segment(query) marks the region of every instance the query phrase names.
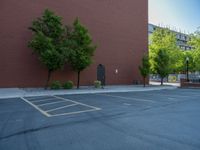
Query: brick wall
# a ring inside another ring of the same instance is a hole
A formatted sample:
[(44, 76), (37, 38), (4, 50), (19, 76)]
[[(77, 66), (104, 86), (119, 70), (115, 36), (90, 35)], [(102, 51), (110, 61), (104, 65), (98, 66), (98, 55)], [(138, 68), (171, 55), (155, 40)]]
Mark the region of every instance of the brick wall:
[[(36, 56), (32, 54), (32, 50), (26, 47), (32, 35), (28, 28), (31, 24), (32, 20), (38, 17), (43, 13), (44, 9), (48, 8), (56, 12), (56, 14), (62, 16), (64, 24), (71, 24), (76, 17), (79, 17), (82, 23), (87, 26), (94, 41), (98, 46), (94, 56), (94, 63), (82, 72), (81, 73), (81, 85), (88, 85), (93, 84), (93, 81), (96, 80), (96, 69), (98, 64), (102, 64), (105, 65), (106, 71), (106, 84), (131, 84), (137, 80), (142, 80), (138, 70), (138, 67), (141, 62), (141, 58), (144, 52), (147, 52), (148, 44), (148, 4), (147, 0), (96, 0), (61, 0), (57, 1), (53, 0), (34, 0), (30, 1), (24, 0), (1, 0), (0, 5), (0, 32), (0, 63), (0, 87), (34, 87), (43, 86), (47, 77), (47, 69), (38, 60)], [(65, 66), (63, 70), (53, 73), (52, 80), (59, 80), (61, 81), (72, 80), (76, 83), (76, 74), (71, 70), (70, 66)], [(118, 74), (114, 73), (116, 69), (118, 69)]]
[(190, 87), (193, 88), (200, 88), (200, 83), (195, 83), (189, 82), (188, 83), (186, 79), (181, 79), (181, 87), (184, 88)]

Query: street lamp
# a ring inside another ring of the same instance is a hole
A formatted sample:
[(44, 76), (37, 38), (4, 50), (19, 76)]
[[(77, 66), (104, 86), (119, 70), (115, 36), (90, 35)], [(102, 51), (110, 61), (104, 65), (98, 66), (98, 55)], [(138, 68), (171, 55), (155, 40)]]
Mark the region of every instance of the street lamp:
[(189, 69), (189, 57), (186, 57), (186, 78), (188, 83), (189, 81), (189, 77), (188, 73)]

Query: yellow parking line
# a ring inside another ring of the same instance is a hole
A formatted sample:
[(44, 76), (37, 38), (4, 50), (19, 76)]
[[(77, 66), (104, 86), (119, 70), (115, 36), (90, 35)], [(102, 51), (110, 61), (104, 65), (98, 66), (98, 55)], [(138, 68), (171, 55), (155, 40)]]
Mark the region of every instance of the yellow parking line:
[(53, 96), (53, 97), (67, 101), (68, 101), (78, 104), (91, 108), (98, 110), (101, 109), (93, 106), (92, 106), (79, 102), (74, 101), (69, 99), (56, 96)]
[(61, 103), (67, 102), (65, 101), (57, 101), (59, 102), (54, 102), (46, 103), (38, 105), (36, 106), (42, 106), (54, 104)]
[(47, 99), (43, 99), (41, 100), (29, 101), (33, 103), (34, 103), (46, 101), (51, 100), (55, 100), (55, 98), (51, 98)]
[(90, 110), (78, 111), (66, 113), (63, 113), (59, 114), (51, 115), (52, 117), (57, 116), (70, 115), (83, 113), (88, 112), (100, 110), (101, 109), (88, 109)]
[(20, 97), (22, 100), (26, 102), (32, 106), (44, 115), (48, 117), (50, 117), (50, 115), (35, 105), (26, 99), (22, 97)]
[(106, 94), (95, 94), (98, 95), (107, 96), (117, 98), (129, 100), (140, 101), (142, 101), (154, 103), (155, 101), (150, 100), (146, 99), (135, 98), (129, 97), (118, 96)]
[(79, 104), (69, 104), (71, 105), (66, 105), (61, 107), (53, 108), (55, 109), (46, 110), (47, 113), (50, 112), (61, 109), (70, 107), (78, 105)]

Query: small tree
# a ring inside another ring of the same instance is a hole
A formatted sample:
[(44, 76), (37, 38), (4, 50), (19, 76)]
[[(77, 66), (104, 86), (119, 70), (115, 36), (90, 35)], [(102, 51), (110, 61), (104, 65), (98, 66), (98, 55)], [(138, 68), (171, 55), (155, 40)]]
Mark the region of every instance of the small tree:
[(151, 42), (149, 46), (149, 53), (151, 68), (152, 73), (155, 73), (154, 62), (154, 55), (158, 55), (157, 54), (160, 48), (161, 49), (165, 49), (165, 50), (170, 57), (169, 59), (169, 63), (170, 67), (169, 68), (171, 73), (178, 72), (179, 72), (181, 59), (181, 55), (182, 51), (177, 45), (176, 34), (170, 31), (169, 29), (165, 28), (166, 29), (161, 28), (157, 28), (150, 37), (150, 42)]
[[(190, 36), (190, 40), (189, 43), (192, 47), (192, 55), (189, 56), (192, 56), (194, 60), (193, 63), (193, 65), (189, 68), (193, 67), (191, 68), (194, 68), (195, 71), (200, 71), (200, 27), (198, 27), (196, 31)], [(189, 64), (190, 66), (191, 64), (191, 59)]]
[(142, 59), (142, 64), (143, 65), (139, 66), (140, 73), (143, 77), (143, 84), (145, 88), (146, 82), (146, 77), (149, 75), (150, 71), (150, 65), (148, 55), (144, 55)]
[(157, 54), (156, 54), (154, 62), (155, 62), (155, 72), (160, 76), (161, 80), (161, 85), (163, 85), (163, 79), (168, 76), (170, 71), (169, 67), (170, 65), (169, 66), (169, 61), (170, 61), (168, 53), (167, 54), (166, 50), (162, 49), (159, 49)]
[(73, 24), (73, 27), (71, 31), (68, 31), (69, 41), (68, 39), (69, 52), (68, 61), (71, 65), (73, 69), (77, 72), (77, 88), (79, 88), (80, 78), (80, 72), (90, 65), (92, 62), (92, 57), (94, 52), (96, 48), (96, 46), (92, 44), (92, 40), (90, 35), (89, 34), (87, 29), (80, 23), (79, 19), (76, 19)]
[(57, 16), (52, 12), (48, 10), (45, 10), (42, 17), (37, 19), (32, 22), (32, 26), (29, 29), (34, 32), (33, 33), (33, 38), (28, 44), (29, 47), (33, 49), (34, 53), (38, 54), (39, 59), (48, 69), (48, 75), (45, 87), (45, 89), (47, 88), (51, 75), (52, 72), (59, 69), (64, 65), (65, 61), (64, 51), (65, 47), (63, 43), (64, 39), (65, 29), (62, 24), (61, 21), (61, 17)]

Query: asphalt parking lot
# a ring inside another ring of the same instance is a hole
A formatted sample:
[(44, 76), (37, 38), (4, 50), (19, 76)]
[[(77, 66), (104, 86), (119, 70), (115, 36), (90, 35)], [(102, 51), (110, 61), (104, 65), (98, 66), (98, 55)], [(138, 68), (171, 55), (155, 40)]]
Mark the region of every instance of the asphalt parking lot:
[(174, 90), (168, 90), (137, 92), (113, 93), (69, 95), (28, 97), (5, 99), (0, 99), (0, 150), (148, 150), (200, 150), (200, 90), (190, 89), (176, 89)]

